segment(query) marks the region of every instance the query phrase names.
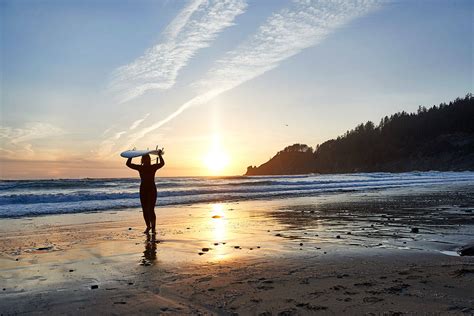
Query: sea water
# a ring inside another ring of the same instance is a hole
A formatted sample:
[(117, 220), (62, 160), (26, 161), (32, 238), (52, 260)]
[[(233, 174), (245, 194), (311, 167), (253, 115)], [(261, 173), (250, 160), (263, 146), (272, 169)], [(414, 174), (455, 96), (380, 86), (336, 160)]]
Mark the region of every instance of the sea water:
[[(157, 206), (188, 204), (204, 202), (223, 202), (256, 199), (271, 199), (287, 197), (308, 196), (345, 192), (366, 191), (417, 186), (430, 186), (448, 184), (474, 184), (474, 172), (433, 172), (385, 173), (363, 173), (328, 175), (262, 176), (210, 177), (176, 177), (172, 178), (156, 177), (158, 195)], [(136, 178), (112, 178), (92, 179), (81, 179), (19, 180), (0, 180), (0, 218), (30, 216), (51, 214), (74, 213), (140, 207), (139, 192), (140, 179)]]

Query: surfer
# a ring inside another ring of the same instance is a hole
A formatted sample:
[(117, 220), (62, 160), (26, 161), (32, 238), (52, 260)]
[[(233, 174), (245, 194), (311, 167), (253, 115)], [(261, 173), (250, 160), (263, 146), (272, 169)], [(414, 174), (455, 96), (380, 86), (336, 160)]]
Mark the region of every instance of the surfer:
[(164, 166), (165, 162), (162, 156), (163, 153), (160, 149), (157, 154), (159, 158), (159, 164), (157, 159), (157, 164), (151, 164), (151, 160), (150, 155), (146, 154), (141, 157), (141, 165), (133, 164), (132, 162), (132, 158), (128, 158), (126, 165), (130, 168), (139, 171), (141, 180), (140, 189), (140, 199), (144, 218), (146, 225), (146, 229), (143, 233), (148, 234), (151, 228), (152, 234), (156, 233), (155, 227), (156, 225), (156, 217), (154, 209), (156, 203), (157, 193), (155, 182), (154, 180), (156, 171)]

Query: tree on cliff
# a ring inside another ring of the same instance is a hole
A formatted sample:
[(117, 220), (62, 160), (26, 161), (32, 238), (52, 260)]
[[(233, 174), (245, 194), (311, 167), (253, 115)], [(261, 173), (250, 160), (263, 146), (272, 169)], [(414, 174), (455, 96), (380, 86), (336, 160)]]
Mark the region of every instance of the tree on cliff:
[(248, 167), (247, 175), (264, 174), (328, 173), (388, 171), (428, 170), (432, 169), (445, 170), (474, 170), (474, 98), (471, 93), (462, 98), (458, 98), (448, 104), (443, 103), (428, 109), (420, 106), (416, 113), (401, 112), (382, 118), (377, 126), (371, 121), (357, 126), (343, 135), (316, 146), (315, 150), (304, 144), (295, 144), (287, 147), (281, 151), (268, 162), (258, 167)]

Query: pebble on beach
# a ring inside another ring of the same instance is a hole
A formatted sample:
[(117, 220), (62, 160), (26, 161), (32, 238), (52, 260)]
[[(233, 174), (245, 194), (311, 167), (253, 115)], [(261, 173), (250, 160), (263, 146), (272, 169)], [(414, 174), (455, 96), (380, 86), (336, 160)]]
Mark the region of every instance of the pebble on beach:
[(202, 248), (203, 253), (204, 252), (207, 252), (211, 249), (207, 248)]
[(38, 250), (50, 250), (54, 247), (50, 246), (46, 246), (48, 247), (40, 247), (36, 249)]
[(413, 227), (412, 229), (411, 227), (411, 232), (414, 233), (418, 233), (419, 232), (419, 228)]
[(99, 286), (97, 285), (91, 285), (91, 289), (98, 289)]

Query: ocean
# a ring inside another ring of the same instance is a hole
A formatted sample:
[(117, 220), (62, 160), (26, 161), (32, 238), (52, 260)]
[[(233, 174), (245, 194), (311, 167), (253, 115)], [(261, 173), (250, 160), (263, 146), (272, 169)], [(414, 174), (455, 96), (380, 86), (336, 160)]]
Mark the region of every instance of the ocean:
[[(474, 172), (433, 172), (385, 173), (363, 173), (328, 175), (265, 176), (207, 177), (157, 177), (156, 181), (158, 193), (157, 206), (190, 204), (202, 202), (226, 202), (253, 199), (272, 199), (286, 197), (308, 196), (342, 192), (365, 191), (416, 186), (429, 186), (447, 184), (474, 184)], [(95, 179), (87, 178), (82, 179), (18, 180), (0, 180), (0, 218), (20, 217), (52, 214), (77, 213), (115, 209), (140, 208), (139, 193), (140, 178), (107, 178)]]

